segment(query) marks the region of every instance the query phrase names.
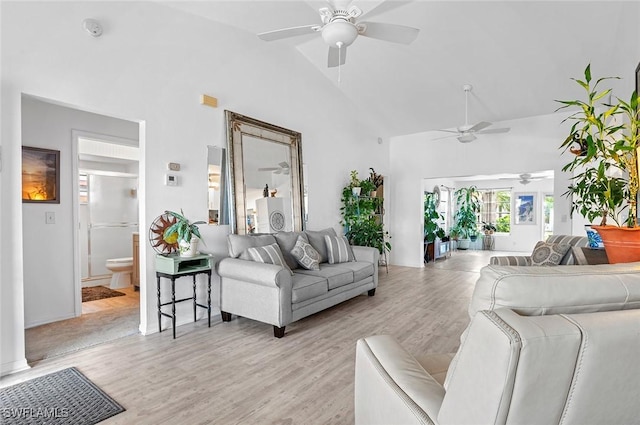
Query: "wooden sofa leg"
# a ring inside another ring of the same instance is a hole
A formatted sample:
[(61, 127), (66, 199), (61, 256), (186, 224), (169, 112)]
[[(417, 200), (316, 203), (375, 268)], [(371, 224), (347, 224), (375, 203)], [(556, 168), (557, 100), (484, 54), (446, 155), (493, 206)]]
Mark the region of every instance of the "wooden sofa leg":
[(224, 322), (230, 322), (231, 320), (231, 313), (226, 312), (222, 311), (221, 310), (221, 315), (223, 323)]
[(278, 327), (274, 325), (273, 327), (274, 331), (274, 337), (278, 338), (282, 338), (284, 336), (285, 332), (285, 326), (281, 327)]
[(374, 296), (376, 291), (376, 288), (374, 288), (368, 291), (368, 296)]

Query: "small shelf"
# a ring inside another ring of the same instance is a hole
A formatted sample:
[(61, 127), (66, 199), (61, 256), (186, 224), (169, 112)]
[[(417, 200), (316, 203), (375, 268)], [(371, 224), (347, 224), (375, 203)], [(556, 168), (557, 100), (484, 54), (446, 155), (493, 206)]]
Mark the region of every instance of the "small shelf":
[(211, 269), (211, 256), (207, 254), (201, 254), (191, 257), (181, 257), (175, 254), (166, 256), (162, 255), (156, 255), (156, 271), (162, 273), (173, 275), (177, 275), (207, 270)]

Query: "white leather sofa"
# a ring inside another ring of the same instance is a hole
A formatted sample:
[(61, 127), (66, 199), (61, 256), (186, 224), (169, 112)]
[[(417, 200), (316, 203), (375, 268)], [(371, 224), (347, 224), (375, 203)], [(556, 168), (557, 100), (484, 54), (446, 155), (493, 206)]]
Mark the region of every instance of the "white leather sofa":
[(448, 370), (441, 355), (435, 363), (432, 356), (414, 356), (406, 351), (390, 335), (371, 336), (358, 341), (356, 351), (355, 396), (355, 424), (640, 424), (640, 263), (610, 265), (546, 267), (487, 266), (482, 270), (469, 307), (471, 322), (461, 339), (461, 345)]

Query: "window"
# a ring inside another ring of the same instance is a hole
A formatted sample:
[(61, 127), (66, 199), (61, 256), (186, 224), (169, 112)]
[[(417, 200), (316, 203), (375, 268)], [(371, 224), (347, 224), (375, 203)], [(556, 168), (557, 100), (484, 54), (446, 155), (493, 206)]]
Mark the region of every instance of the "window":
[(510, 233), (511, 218), (510, 214), (511, 206), (511, 189), (479, 189), (480, 194), (481, 192), (482, 203), (480, 215), (480, 222), (493, 223), (496, 227), (498, 233)]
[(544, 228), (543, 240), (547, 240), (547, 238), (553, 234), (553, 229), (554, 221), (553, 223), (554, 207), (554, 198), (553, 194), (544, 194)]

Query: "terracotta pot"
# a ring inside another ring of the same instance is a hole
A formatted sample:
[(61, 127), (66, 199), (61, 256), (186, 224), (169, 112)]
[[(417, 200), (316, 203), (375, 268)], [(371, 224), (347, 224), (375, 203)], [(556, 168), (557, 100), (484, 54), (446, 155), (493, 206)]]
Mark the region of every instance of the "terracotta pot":
[(624, 263), (640, 261), (640, 227), (629, 228), (627, 227), (608, 226), (591, 226), (601, 236), (608, 259), (610, 264), (617, 263)]

